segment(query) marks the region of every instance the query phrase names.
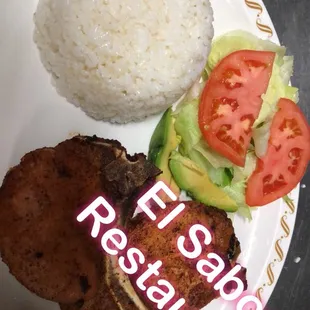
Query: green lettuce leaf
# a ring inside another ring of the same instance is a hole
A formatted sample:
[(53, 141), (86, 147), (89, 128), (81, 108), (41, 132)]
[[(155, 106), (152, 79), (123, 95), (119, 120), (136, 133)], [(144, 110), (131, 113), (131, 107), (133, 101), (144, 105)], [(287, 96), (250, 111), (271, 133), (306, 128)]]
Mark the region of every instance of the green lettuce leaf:
[(287, 86), (285, 89), (285, 95), (284, 97), (289, 99), (293, 101), (297, 104), (299, 101), (299, 92), (298, 88), (290, 86)]
[(201, 140), (202, 136), (198, 123), (198, 99), (193, 100), (183, 105), (178, 114), (176, 115), (175, 128), (177, 135), (181, 136), (181, 143), (179, 147), (179, 151), (183, 156), (187, 156), (191, 149)]
[(246, 183), (245, 181), (241, 181), (230, 186), (223, 187), (222, 190), (232, 199), (237, 203), (238, 207), (237, 213), (241, 216), (247, 219), (252, 220), (251, 212), (249, 206), (246, 204), (245, 199), (245, 193)]
[(195, 100), (197, 100), (197, 105), (198, 103), (198, 99), (203, 90), (206, 83), (203, 79), (204, 78), (199, 78), (192, 86), (188, 91), (182, 98), (179, 102), (175, 104), (173, 110), (172, 115), (176, 117), (180, 112), (184, 106), (191, 102)]
[(187, 156), (192, 160), (209, 175), (211, 181), (219, 186), (225, 186), (231, 183), (232, 177), (231, 172), (224, 167), (232, 167), (232, 163), (209, 148), (202, 138), (202, 135), (198, 123), (198, 100), (196, 99), (183, 104), (183, 105), (176, 116), (175, 127), (176, 132), (181, 138), (181, 142), (179, 146), (179, 151), (183, 156)]
[(245, 202), (245, 183), (248, 178), (256, 167), (256, 157), (253, 150), (248, 152), (246, 159), (245, 167), (237, 167), (227, 159), (211, 149), (202, 137), (198, 123), (198, 100), (196, 99), (183, 104), (176, 116), (175, 127), (177, 133), (181, 138), (181, 142), (179, 146), (179, 151), (181, 155), (185, 156), (194, 162), (197, 166), (205, 171), (210, 179), (211, 182), (222, 188), (231, 199), (235, 200), (238, 205), (238, 213), (244, 218), (251, 219), (250, 209)]
[(253, 126), (253, 138), (255, 150), (250, 150), (247, 155), (245, 167), (240, 167), (236, 166), (228, 160), (210, 148), (202, 136), (198, 123), (198, 111), (199, 99), (194, 97), (200, 92), (203, 84), (197, 82), (193, 89), (178, 107), (175, 113), (176, 117), (176, 121), (175, 126), (177, 134), (181, 136), (182, 140), (179, 149), (180, 153), (190, 159), (206, 172), (212, 182), (220, 187), (237, 203), (239, 207), (238, 211), (240, 215), (251, 220), (251, 212), (245, 201), (245, 193), (246, 183), (249, 177), (256, 168), (257, 156), (261, 157), (266, 153), (269, 137), (270, 125), (273, 117), (276, 111), (278, 100), (282, 97), (288, 98), (298, 103), (298, 89), (288, 85), (290, 79), (293, 71), (293, 57), (285, 56), (286, 48), (273, 43), (267, 40), (262, 40), (245, 31), (234, 31), (225, 35), (214, 41), (206, 68), (206, 73), (210, 73), (221, 59), (235, 51), (245, 49), (272, 51), (277, 53), (273, 67), (273, 71), (267, 91), (262, 97), (263, 101), (262, 108), (258, 117)]
[(244, 49), (253, 50), (271, 51), (276, 52), (282, 59), (286, 52), (286, 48), (278, 45), (268, 40), (262, 40), (250, 33), (242, 30), (236, 30), (227, 33), (215, 40), (212, 45), (211, 51), (209, 55), (207, 64), (206, 71), (208, 75), (215, 67), (218, 63), (222, 59), (233, 52)]
[(212, 182), (213, 183), (221, 187), (225, 186), (230, 185), (233, 178), (233, 174), (230, 169), (222, 167), (220, 168), (214, 168), (210, 163), (201, 153), (194, 149), (193, 149), (189, 152), (188, 157), (207, 173), (209, 177)]
[(214, 168), (229, 167), (227, 168), (234, 166), (229, 160), (220, 155), (209, 147), (207, 143), (203, 140), (201, 132), (198, 123), (198, 107), (199, 103), (197, 98), (191, 101), (184, 104), (178, 113), (176, 117), (175, 125), (175, 129), (177, 133), (182, 139), (179, 148), (180, 153), (184, 156), (188, 156), (191, 150), (194, 149), (200, 153)]
[(242, 206), (242, 205), (238, 207), (237, 214), (238, 214), (242, 217), (249, 220), (250, 222), (252, 219), (251, 208), (248, 206), (246, 205)]
[(255, 151), (249, 151), (246, 156), (245, 166), (244, 167), (234, 166), (234, 176), (231, 183), (236, 184), (242, 181), (247, 181), (253, 172), (255, 170), (257, 161), (257, 157), (254, 152)]
[(277, 110), (277, 104), (280, 98), (283, 98), (289, 96), (290, 99), (297, 99), (298, 89), (292, 87), (288, 85), (290, 77), (292, 76), (293, 64), (293, 57), (283, 57), (282, 61), (278, 61), (279, 57), (277, 54), (275, 64), (274, 62), (273, 70), (266, 93), (262, 95), (263, 103), (258, 117), (255, 121), (253, 127), (256, 128), (263, 123), (272, 120), (273, 117)]
[(270, 131), (271, 121), (264, 123), (258, 127), (253, 130), (253, 136), (252, 136), (255, 146), (255, 152), (257, 157), (261, 158), (265, 155), (267, 151), (268, 143), (270, 135)]
[(275, 63), (274, 63), (272, 75), (266, 93), (262, 95), (263, 103), (258, 117), (253, 125), (253, 138), (255, 146), (255, 150), (256, 154), (259, 158), (263, 157), (266, 153), (268, 145), (270, 134), (270, 127), (274, 116), (277, 111), (277, 104), (280, 98), (287, 98), (292, 100), (298, 103), (298, 89), (294, 87), (289, 86), (288, 83), (293, 71), (293, 57), (286, 56), (281, 59), (277, 54)]
[[(234, 166), (233, 163), (210, 148), (206, 141), (203, 139), (198, 123), (198, 107), (199, 103), (197, 98), (191, 101), (184, 104), (176, 116), (175, 128), (177, 135), (181, 136), (181, 142), (179, 146), (179, 152), (184, 156), (189, 156), (190, 152), (195, 157), (196, 163), (200, 162), (202, 168), (207, 166), (211, 165), (214, 169), (223, 168), (230, 168)], [(196, 152), (193, 152), (193, 149), (198, 152), (203, 156), (204, 160), (203, 165), (201, 159)], [(210, 169), (206, 169), (211, 173)]]
[(214, 168), (222, 168), (222, 167), (226, 168), (230, 168), (234, 166), (234, 164), (226, 158), (218, 154), (217, 152), (210, 148), (208, 144), (204, 140), (200, 140), (194, 147), (194, 149), (201, 153), (211, 164)]

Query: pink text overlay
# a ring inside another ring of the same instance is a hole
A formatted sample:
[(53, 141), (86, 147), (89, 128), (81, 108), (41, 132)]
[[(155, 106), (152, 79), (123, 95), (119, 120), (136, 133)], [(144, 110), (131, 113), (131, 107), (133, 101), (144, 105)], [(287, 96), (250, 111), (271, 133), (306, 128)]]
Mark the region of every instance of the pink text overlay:
[[(160, 278), (157, 282), (158, 286), (145, 287), (145, 282), (152, 276), (160, 277), (160, 268), (163, 263), (159, 260), (148, 264), (148, 269), (136, 279), (136, 285), (140, 290), (145, 292), (150, 301), (157, 305), (157, 309), (166, 309), (165, 307), (174, 297), (176, 292), (173, 286), (170, 282)], [(103, 196), (99, 196), (80, 213), (77, 218), (77, 222), (82, 222), (91, 216), (93, 219), (93, 223), (91, 231), (91, 236), (96, 239), (99, 235), (102, 225), (110, 225), (116, 218), (116, 213), (114, 209)], [(202, 245), (198, 238), (198, 233), (204, 235), (203, 243), (208, 246), (212, 241), (212, 237), (210, 231), (204, 226), (199, 223), (189, 227), (188, 236), (193, 245), (193, 249), (190, 251), (185, 248), (186, 240), (186, 236), (179, 236), (177, 240), (177, 247), (181, 254), (185, 257), (192, 260), (198, 258), (202, 252)], [(241, 269), (241, 265), (237, 265), (219, 280), (213, 284), (214, 290), (218, 291), (223, 299), (227, 301), (233, 301), (239, 299), (244, 290), (244, 283), (236, 276)], [(165, 209), (166, 205), (158, 195), (158, 191), (164, 191), (172, 201), (176, 201), (177, 197), (163, 181), (158, 182), (138, 200), (138, 205), (143, 212), (153, 221), (157, 219), (156, 215), (149, 206), (150, 201), (155, 202), (161, 209)], [(126, 235), (120, 228), (110, 228), (101, 236), (101, 245), (104, 251), (109, 255), (116, 256), (128, 246), (128, 240)], [(204, 277), (208, 283), (213, 283), (216, 278), (222, 273), (225, 267), (223, 259), (215, 253), (208, 253), (207, 259), (200, 259), (196, 264), (197, 272)], [(136, 273), (141, 265), (146, 263), (143, 253), (138, 248), (132, 247), (127, 250), (125, 256), (118, 256), (118, 263), (121, 269), (127, 274), (132, 275)], [(263, 310), (263, 306), (258, 298), (252, 295), (242, 296), (236, 305), (236, 310), (246, 310), (251, 305), (250, 309)], [(157, 226), (159, 230), (163, 229), (179, 215), (185, 212), (186, 207), (184, 203), (180, 202), (166, 217), (159, 222)], [(179, 298), (173, 305), (169, 307), (169, 310), (177, 310), (182, 308), (186, 302), (184, 298)], [(224, 289), (225, 285), (232, 282), (235, 284), (235, 289), (228, 293)], [(105, 216), (102, 216), (97, 210), (104, 207)], [(210, 262), (211, 260), (217, 262), (217, 266)]]

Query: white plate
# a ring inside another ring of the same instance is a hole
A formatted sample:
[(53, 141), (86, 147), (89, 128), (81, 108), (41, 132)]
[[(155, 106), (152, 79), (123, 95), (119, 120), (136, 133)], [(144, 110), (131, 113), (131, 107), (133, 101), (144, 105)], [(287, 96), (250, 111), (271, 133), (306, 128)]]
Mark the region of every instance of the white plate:
[[(75, 133), (88, 134), (117, 139), (127, 148), (130, 153), (139, 152), (147, 152), (150, 137), (158, 121), (160, 116), (153, 117), (141, 123), (119, 126), (95, 121), (57, 95), (50, 83), (49, 77), (41, 65), (36, 47), (32, 40), (33, 25), (32, 18), (38, 0), (21, 1), (17, 0), (0, 0), (0, 48), (1, 52), (0, 63), (0, 91), (1, 95), (0, 110), (0, 143), (1, 147), (0, 166), (0, 179), (2, 179), (9, 167), (18, 163), (20, 158), (27, 152), (42, 146), (53, 146)], [(234, 223), (236, 233), (241, 242), (242, 252), (239, 261), (248, 268), (247, 278), (249, 285), (248, 294), (258, 294), (264, 305), (269, 298), (279, 277), (289, 246), (295, 221), (296, 211), (280, 200), (267, 207), (261, 208), (253, 213), (254, 220), (250, 223), (245, 223), (241, 218), (235, 218)], [(263, 38), (268, 38), (278, 43), (277, 35), (264, 5), (260, 0), (253, 1), (245, 0), (212, 0), (215, 13), (215, 34), (219, 35), (227, 31), (235, 29), (245, 29)], [(8, 272), (7, 267), (0, 262), (0, 309), (15, 310), (25, 309), (38, 310), (42, 309), (51, 310), (59, 309), (57, 304), (45, 301), (35, 296), (22, 287)], [(235, 305), (231, 303), (225, 303), (221, 300), (216, 300), (205, 308), (209, 310), (222, 310), (235, 309)], [(291, 195), (296, 207), (298, 203), (299, 188), (295, 188)]]

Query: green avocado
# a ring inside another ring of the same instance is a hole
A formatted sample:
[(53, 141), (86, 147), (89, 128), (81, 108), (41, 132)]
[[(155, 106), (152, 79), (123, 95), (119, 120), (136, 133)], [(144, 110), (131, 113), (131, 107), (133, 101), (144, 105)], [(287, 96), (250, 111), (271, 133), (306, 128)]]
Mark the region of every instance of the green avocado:
[(196, 200), (201, 202), (207, 205), (213, 206), (224, 210), (228, 212), (236, 212), (238, 208), (236, 202), (229, 197), (226, 193), (217, 186), (211, 182), (206, 172), (189, 159), (182, 156), (179, 152), (172, 152), (170, 157), (169, 166), (175, 181), (179, 187), (187, 192), (189, 196)]
[(177, 136), (174, 126), (175, 119), (172, 115), (172, 111), (170, 107), (163, 115), (160, 121), (156, 127), (151, 139), (149, 147), (148, 159), (158, 167), (163, 173), (157, 177), (156, 181), (163, 181), (172, 191), (178, 197), (180, 193), (180, 190), (173, 178), (171, 172), (169, 168), (169, 158), (172, 151), (176, 149), (180, 141)]

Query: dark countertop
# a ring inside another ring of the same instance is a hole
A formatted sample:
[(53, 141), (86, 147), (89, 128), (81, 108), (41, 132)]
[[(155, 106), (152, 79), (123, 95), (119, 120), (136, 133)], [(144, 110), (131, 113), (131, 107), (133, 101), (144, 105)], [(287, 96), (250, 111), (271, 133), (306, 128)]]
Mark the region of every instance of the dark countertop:
[[(306, 188), (301, 188), (301, 192), (295, 228), (291, 245), (282, 273), (270, 300), (266, 308), (268, 310), (306, 310), (310, 309), (310, 207), (310, 170), (309, 167), (302, 183), (306, 185)], [(263, 0), (266, 6), (273, 22), (282, 45), (283, 43), (288, 49), (288, 54), (294, 55), (295, 59), (294, 70), (294, 76), (292, 80), (292, 84), (300, 89), (300, 105), (307, 116), (308, 122), (310, 119), (310, 20), (309, 16), (310, 8), (310, 0)], [(294, 260), (298, 257), (302, 258), (298, 264)]]

